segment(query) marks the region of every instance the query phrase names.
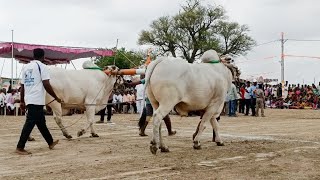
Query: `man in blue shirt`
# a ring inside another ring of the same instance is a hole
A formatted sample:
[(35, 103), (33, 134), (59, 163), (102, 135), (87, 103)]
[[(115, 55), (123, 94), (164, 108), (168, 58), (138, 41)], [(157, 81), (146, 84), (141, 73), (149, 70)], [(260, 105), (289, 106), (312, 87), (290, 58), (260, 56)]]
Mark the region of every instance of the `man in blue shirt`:
[(251, 104), (252, 116), (255, 116), (256, 112), (255, 113), (256, 103), (256, 96), (255, 91), (257, 87), (257, 83), (258, 82), (254, 81), (252, 86), (250, 87), (249, 92), (251, 96)]

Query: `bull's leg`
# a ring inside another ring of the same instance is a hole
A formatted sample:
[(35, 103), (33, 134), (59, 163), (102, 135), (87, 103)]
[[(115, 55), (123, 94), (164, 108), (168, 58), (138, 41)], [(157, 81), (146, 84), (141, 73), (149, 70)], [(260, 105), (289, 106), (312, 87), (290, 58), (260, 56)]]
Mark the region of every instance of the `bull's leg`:
[(201, 149), (200, 141), (200, 137), (202, 133), (205, 128), (204, 124), (210, 117), (211, 116), (210, 113), (205, 112), (201, 120), (198, 125), (197, 129), (194, 135), (195, 135), (193, 139), (194, 146), (193, 144), (194, 149)]
[[(163, 141), (161, 132), (160, 134), (161, 128), (161, 124), (162, 120), (165, 116), (165, 115), (169, 114), (170, 110), (174, 108), (173, 107), (165, 106), (159, 106), (159, 108), (154, 112), (153, 117), (153, 135), (151, 143), (150, 149), (153, 154), (157, 154), (156, 153), (159, 148), (164, 152), (168, 152), (169, 151), (164, 142)], [(170, 108), (167, 108), (168, 107)]]
[[(203, 115), (202, 120), (201, 120), (199, 125), (199, 129), (194, 139), (194, 149), (199, 149), (201, 148), (200, 141), (200, 137), (205, 127), (204, 128), (204, 123), (213, 118), (214, 118), (214, 120), (212, 124), (213, 128), (215, 131), (216, 137), (216, 141), (218, 145), (219, 145), (223, 144), (220, 139), (220, 138), (217, 127), (218, 127), (218, 124), (216, 119), (219, 115), (222, 110), (223, 106), (223, 100), (216, 100), (218, 101), (213, 102), (213, 105), (209, 106)], [(219, 102), (221, 101), (221, 103)]]
[(71, 139), (72, 137), (68, 132), (62, 123), (62, 109), (61, 104), (55, 101), (51, 103), (50, 102), (50, 106), (53, 112), (54, 119), (61, 130), (63, 134), (66, 138)]
[(79, 137), (85, 134), (86, 132), (89, 128), (91, 129), (91, 133), (92, 137), (99, 137), (95, 132), (93, 126), (95, 111), (95, 107), (86, 107), (86, 111), (85, 114), (86, 112), (87, 122), (88, 122), (84, 127), (84, 128), (79, 131), (78, 132), (78, 137)]
[(169, 152), (169, 151), (168, 147), (164, 144), (162, 134), (161, 127), (161, 123), (160, 125), (159, 134), (160, 148), (161, 152)]
[(214, 113), (212, 119), (211, 117), (210, 122), (214, 131), (215, 134), (214, 139), (215, 137), (214, 142), (219, 146), (224, 146), (224, 144), (221, 140), (219, 133), (219, 125), (217, 119), (218, 118), (223, 107), (223, 105), (221, 105), (221, 107)]

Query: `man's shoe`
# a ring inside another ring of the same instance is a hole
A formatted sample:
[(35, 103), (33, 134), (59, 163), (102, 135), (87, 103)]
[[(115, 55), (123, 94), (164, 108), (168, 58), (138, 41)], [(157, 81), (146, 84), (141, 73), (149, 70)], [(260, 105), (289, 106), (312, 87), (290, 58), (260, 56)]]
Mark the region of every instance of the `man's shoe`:
[(176, 131), (171, 131), (173, 132), (169, 132), (168, 135), (171, 136), (175, 135), (176, 133)]
[(139, 135), (142, 136), (149, 136), (143, 132), (140, 132)]
[(101, 121), (96, 121), (97, 124), (104, 123), (104, 121), (103, 121), (99, 120)]
[(28, 141), (35, 141), (35, 139), (34, 138), (29, 136), (28, 139)]
[(16, 148), (15, 153), (19, 154), (20, 155), (27, 155), (32, 154), (32, 153), (25, 150), (26, 149)]
[(49, 149), (53, 149), (55, 145), (57, 145), (59, 141), (60, 140), (58, 140), (54, 141), (50, 146), (49, 144)]

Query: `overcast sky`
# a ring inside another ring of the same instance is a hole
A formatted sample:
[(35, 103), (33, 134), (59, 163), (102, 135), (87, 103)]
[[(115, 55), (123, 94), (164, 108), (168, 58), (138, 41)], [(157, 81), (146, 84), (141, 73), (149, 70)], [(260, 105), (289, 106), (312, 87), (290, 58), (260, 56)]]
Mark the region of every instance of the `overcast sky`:
[[(0, 41), (11, 41), (11, 29), (14, 29), (14, 41), (26, 43), (89, 47), (105, 47), (110, 48), (115, 46), (117, 37), (119, 41), (119, 46), (129, 49), (137, 49), (142, 48), (137, 45), (138, 36), (141, 30), (148, 28), (151, 22), (161, 16), (168, 15), (173, 15), (178, 12), (185, 0), (58, 0), (30, 0), (26, 1), (10, 0), (0, 0)], [(229, 19), (249, 26), (251, 35), (259, 44), (280, 39), (281, 32), (285, 32), (285, 38), (292, 39), (320, 40), (320, 23), (318, 23), (320, 1), (316, 0), (221, 0), (210, 1), (206, 0), (203, 4), (214, 3), (224, 6), (227, 12)], [(256, 47), (245, 56), (236, 58), (236, 63), (241, 69), (244, 78), (252, 76), (256, 77), (260, 75), (264, 77), (280, 79), (280, 58), (281, 46), (279, 41)], [(311, 83), (320, 81), (320, 59), (285, 57), (285, 79), (293, 83), (303, 82)], [(320, 56), (320, 42), (286, 41), (285, 46), (285, 54), (304, 56)], [(11, 60), (6, 58), (2, 76), (11, 77)], [(73, 61), (79, 69), (83, 60)], [(18, 65), (18, 76), (22, 66)], [(4, 62), (0, 61), (0, 71)], [(69, 64), (67, 68), (73, 68)]]

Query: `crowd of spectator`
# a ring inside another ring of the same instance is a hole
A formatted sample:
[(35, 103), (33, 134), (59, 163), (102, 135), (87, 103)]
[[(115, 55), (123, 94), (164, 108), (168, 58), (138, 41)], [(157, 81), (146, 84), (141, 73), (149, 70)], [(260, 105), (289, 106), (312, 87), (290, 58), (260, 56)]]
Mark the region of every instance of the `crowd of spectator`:
[(264, 116), (264, 109), (267, 108), (290, 109), (318, 109), (320, 106), (319, 100), (320, 92), (320, 82), (318, 86), (314, 84), (310, 85), (290, 84), (286, 83), (283, 87), (281, 83), (280, 84), (274, 85), (259, 83), (257, 81), (249, 82), (250, 81), (243, 83), (237, 83), (233, 82), (231, 88), (228, 92), (223, 110), (221, 115), (228, 115), (231, 117), (236, 117), (239, 113), (244, 115), (259, 116), (258, 110), (261, 110), (261, 116)]

